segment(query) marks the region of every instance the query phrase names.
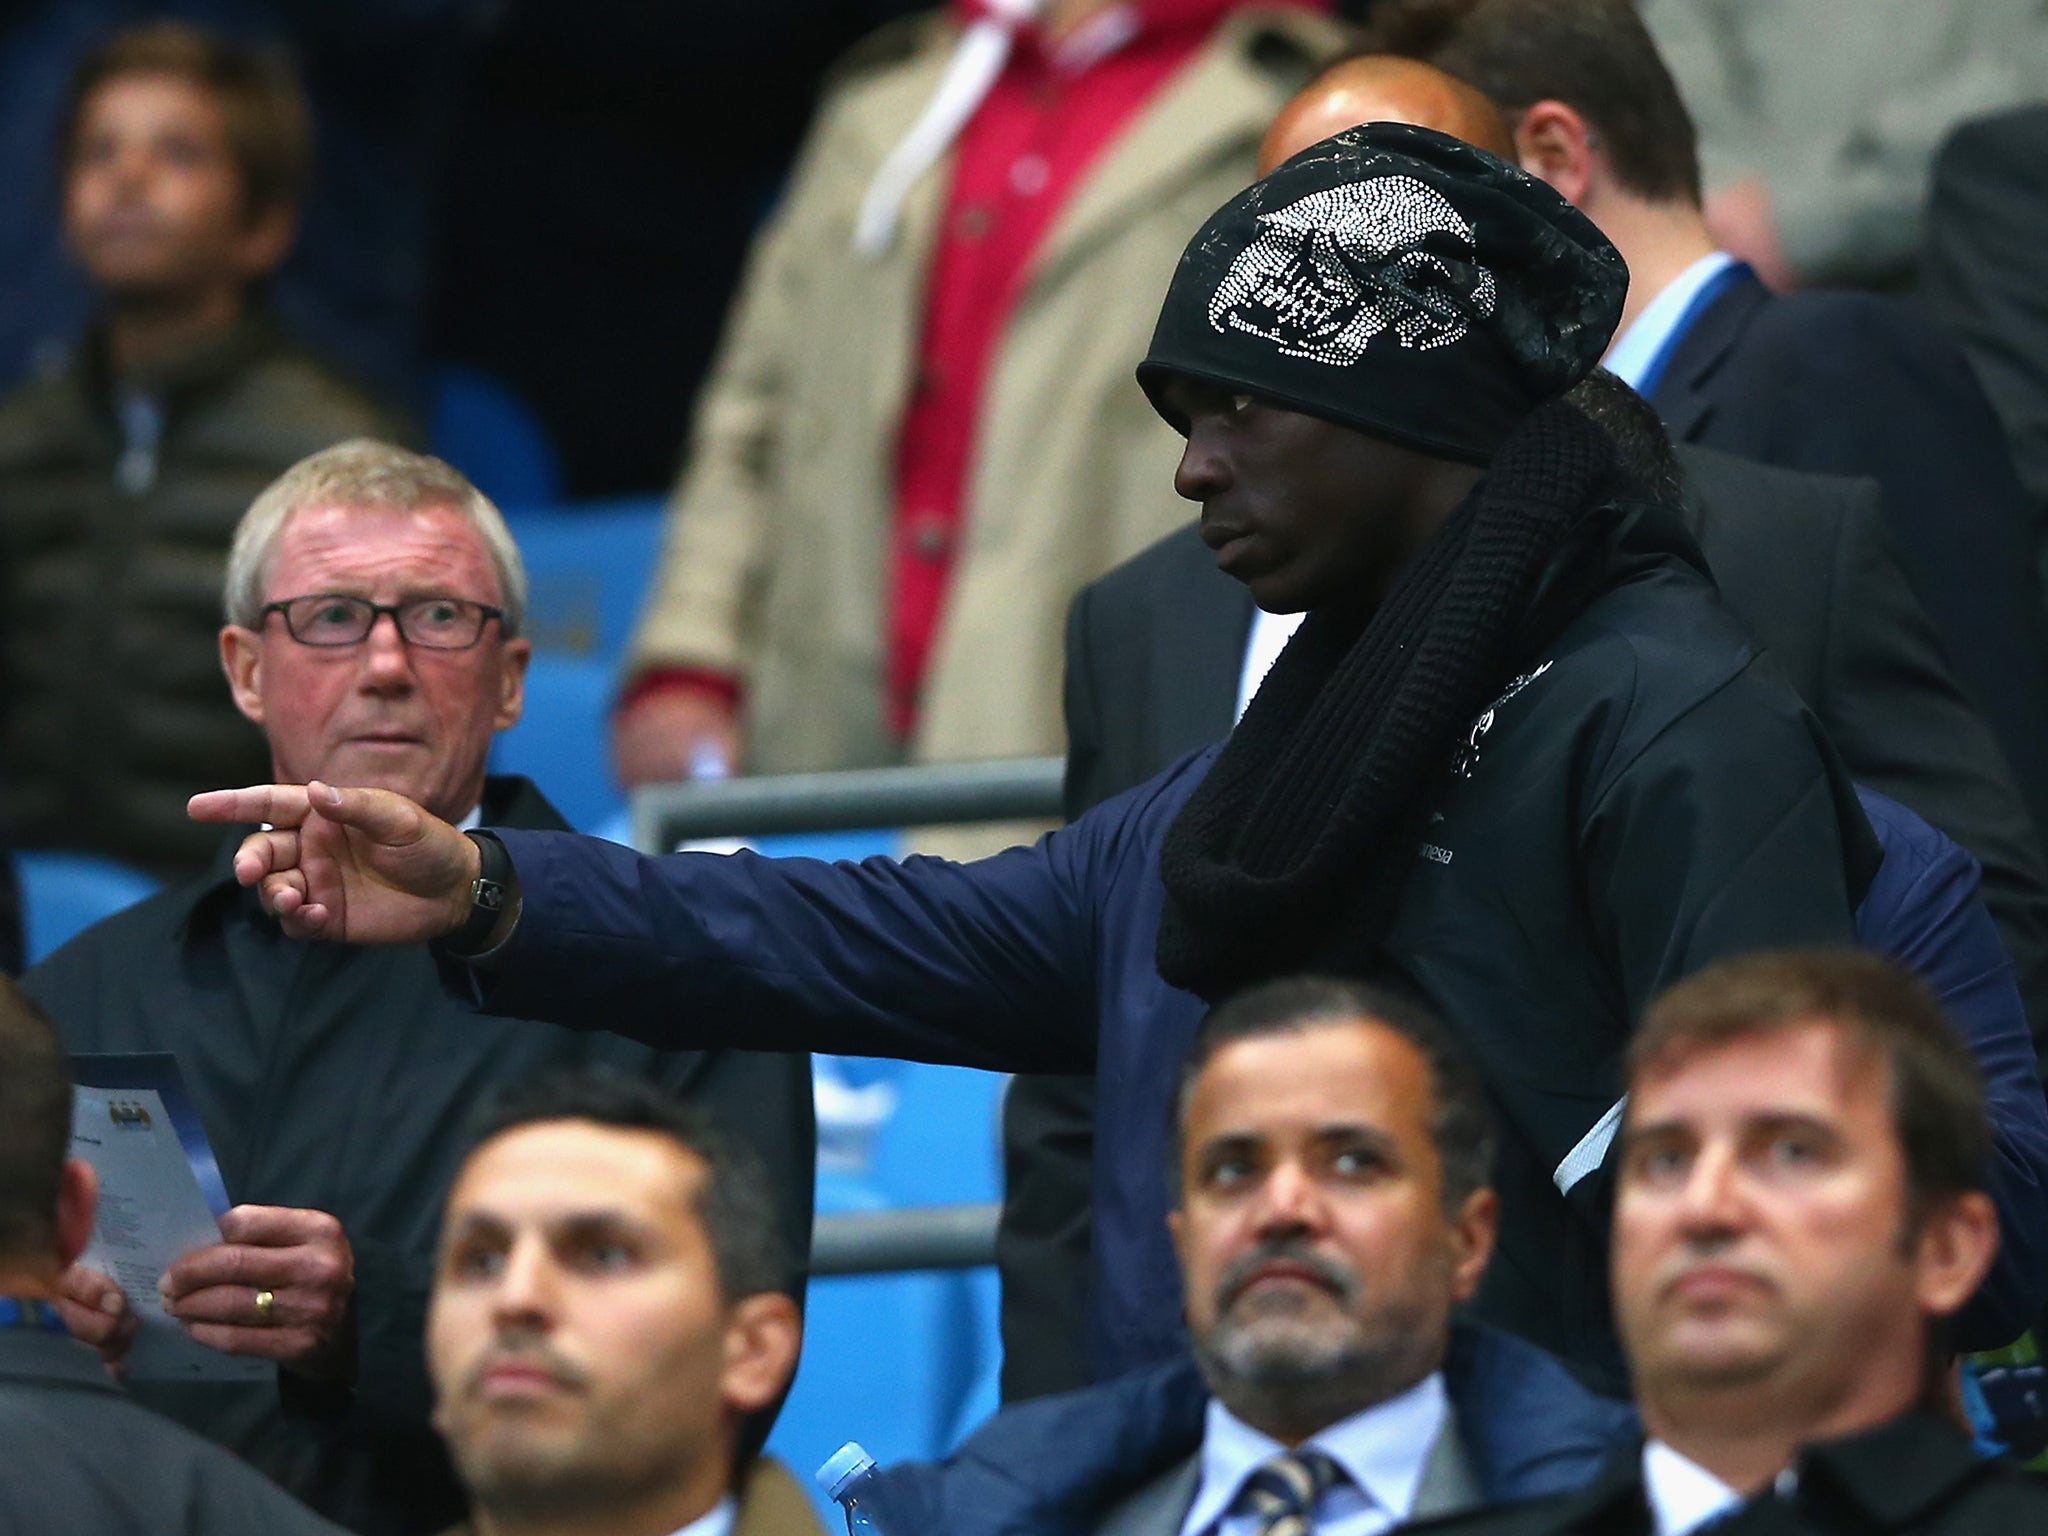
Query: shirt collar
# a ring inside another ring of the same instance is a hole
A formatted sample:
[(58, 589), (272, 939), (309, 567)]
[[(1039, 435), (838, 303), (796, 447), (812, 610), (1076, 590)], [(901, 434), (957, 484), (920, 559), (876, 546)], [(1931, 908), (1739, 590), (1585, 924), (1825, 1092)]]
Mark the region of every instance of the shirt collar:
[[(1448, 1421), (1448, 1403), (1442, 1373), (1437, 1371), (1398, 1396), (1372, 1406), (1313, 1435), (1304, 1444), (1326, 1452), (1342, 1468), (1353, 1485), (1399, 1522), (1411, 1512), (1425, 1463)], [(1208, 1405), (1202, 1446), (1200, 1488), (1181, 1530), (1183, 1536), (1210, 1530), (1236, 1503), (1246, 1480), (1264, 1462), (1286, 1453), (1285, 1446), (1247, 1425), (1213, 1397)]]
[(1742, 1502), (1740, 1493), (1719, 1478), (1660, 1440), (1647, 1441), (1642, 1452), (1643, 1485), (1653, 1518), (1653, 1536), (1686, 1536)]
[(737, 1506), (734, 1498), (729, 1493), (704, 1515), (675, 1532), (673, 1536), (729, 1536), (736, 1521)]
[(1714, 251), (1690, 264), (1655, 297), (1611, 346), (1603, 365), (1632, 387), (1639, 389), (1663, 351), (1674, 339), (1673, 332), (1700, 292), (1734, 262), (1734, 258), (1724, 251)]

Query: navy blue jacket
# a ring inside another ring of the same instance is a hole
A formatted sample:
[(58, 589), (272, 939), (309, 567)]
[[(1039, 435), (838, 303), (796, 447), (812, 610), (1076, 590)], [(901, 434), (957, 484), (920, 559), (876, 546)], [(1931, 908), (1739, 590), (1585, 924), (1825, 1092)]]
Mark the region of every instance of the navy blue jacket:
[(1876, 479), (1909, 583), (1940, 635), (1956, 679), (1996, 734), (2042, 838), (2048, 839), (2048, 627), (2039, 580), (2033, 515), (1998, 417), (1961, 348), (1933, 322), (1904, 303), (1867, 294), (1816, 291), (1777, 296), (1745, 272), (1678, 336), (1651, 398), (1674, 438), (1790, 469)]
[[(1671, 982), (1711, 960), (1760, 948), (1854, 941), (1851, 861), (1879, 848), (1810, 717), (1715, 601), (1675, 521), (1619, 514), (1565, 561), (1610, 583), (1544, 646), (1533, 677), (1476, 722), (1405, 892), (1387, 947), (1388, 978), (1419, 991), (1468, 1043), (1500, 1110), (1503, 1234), (1474, 1312), (1619, 1383), (1605, 1288), (1606, 1179), (1600, 1166), (1561, 1196), (1555, 1174), (1620, 1099), (1620, 1056), (1642, 1005)], [(695, 854), (654, 859), (585, 838), (505, 832), (526, 901), (521, 922), (484, 982), (486, 1007), (533, 1019), (591, 1021), (651, 1043), (884, 1055), (1016, 1071), (1095, 1072), (1098, 1080), (1090, 1360), (1098, 1380), (1182, 1351), (1180, 1279), (1166, 1231), (1169, 1091), (1204, 1007), (1160, 981), (1152, 959), (1163, 894), (1157, 873), (1159, 842), (1214, 754), (1199, 753), (1040, 841), (967, 866), (920, 858), (846, 864)], [(1973, 971), (1976, 978), (2004, 962), (1988, 926)], [(2008, 1026), (2023, 1052), (2028, 1042), (2014, 992)]]
[[(1209, 1394), (1192, 1359), (1184, 1356), (1103, 1384), (1014, 1406), (992, 1418), (941, 1464), (903, 1464), (880, 1470), (862, 1500), (887, 1536), (1088, 1536), (1116, 1503), (1200, 1449)], [(1554, 1358), (1508, 1334), (1470, 1325), (1454, 1325), (1443, 1369), (1446, 1391), (1461, 1438), (1488, 1504), (1573, 1492), (1587, 1484), (1612, 1453), (1641, 1435), (1632, 1409), (1586, 1392)]]

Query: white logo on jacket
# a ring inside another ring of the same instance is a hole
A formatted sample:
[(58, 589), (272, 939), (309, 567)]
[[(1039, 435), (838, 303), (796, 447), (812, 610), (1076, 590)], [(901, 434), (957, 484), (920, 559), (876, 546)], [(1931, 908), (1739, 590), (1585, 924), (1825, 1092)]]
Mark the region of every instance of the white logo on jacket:
[(1452, 771), (1457, 777), (1469, 779), (1476, 768), (1483, 740), (1493, 727), (1498, 710), (1550, 670), (1554, 663), (1547, 660), (1535, 668), (1513, 679), (1500, 695), (1471, 724), (1454, 752)]

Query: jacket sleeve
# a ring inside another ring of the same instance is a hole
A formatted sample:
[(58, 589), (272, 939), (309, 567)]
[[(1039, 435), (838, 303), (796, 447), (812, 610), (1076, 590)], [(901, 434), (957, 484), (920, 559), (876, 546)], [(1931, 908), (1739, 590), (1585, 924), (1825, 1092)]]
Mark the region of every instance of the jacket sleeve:
[(1856, 503), (1840, 521), (1833, 589), (1827, 607), (1822, 720), (1858, 783), (1900, 802), (1964, 848), (1983, 869), (1983, 898), (2012, 962), (2026, 1013), (2044, 1047), (2048, 1047), (2048, 881), (2037, 835), (1995, 738), (1956, 686), (1930, 621), (1910, 591), (1869, 485), (1844, 488)]
[(1715, 960), (1761, 949), (1848, 944), (1853, 938), (1855, 871), (1876, 866), (1876, 848), (1867, 824), (1815, 723), (1788, 688), (1755, 663), (1670, 723), (1600, 777), (1581, 829), (1581, 865), (1595, 929), (1621, 982), (1626, 1017), (1634, 1021), (1664, 988)]
[[(1888, 837), (1885, 867), (1859, 915), (1859, 934), (1870, 944), (1913, 970), (1937, 996), (1978, 1061), (1996, 1144), (1988, 1187), (1998, 1210), (2001, 1239), (1997, 1259), (1978, 1294), (1959, 1318), (1959, 1346), (1967, 1350), (1996, 1348), (2012, 1341), (2035, 1321), (2048, 1294), (2048, 1101), (2044, 1099), (2013, 969), (1980, 895), (1980, 874), (1974, 859), (1948, 839), (1925, 834), (1914, 848)], [(1900, 813), (1879, 804), (1872, 808), (1873, 820)]]
[(1088, 1072), (1094, 1063), (1097, 906), (1101, 887), (1125, 847), (1123, 818), (1095, 816), (1039, 841), (968, 865), (921, 857), (853, 863), (694, 853), (655, 858), (575, 834), (501, 832), (520, 879), (523, 910), (513, 937), (480, 981), (486, 1011), (586, 1028), (594, 1017), (616, 1032), (663, 1048), (816, 1051), (901, 1058), (1006, 1071)]

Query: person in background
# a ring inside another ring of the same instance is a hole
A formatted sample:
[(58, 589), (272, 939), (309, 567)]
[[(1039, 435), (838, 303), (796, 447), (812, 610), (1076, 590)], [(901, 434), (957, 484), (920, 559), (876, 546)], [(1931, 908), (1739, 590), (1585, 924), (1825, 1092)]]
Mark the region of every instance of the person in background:
[(139, 1532), (218, 1536), (257, 1532), (286, 1536), (341, 1536), (265, 1478), (213, 1444), (139, 1406), (111, 1380), (94, 1350), (66, 1335), (63, 1277), (93, 1237), (99, 1187), (92, 1166), (67, 1154), (72, 1142), (72, 1086), (63, 1049), (48, 1019), (7, 980), (0, 978), (0, 1464), (0, 1526), (11, 1532), (62, 1532), (69, 1536), (133, 1536)]
[(1880, 958), (1846, 951), (1758, 955), (1703, 970), (1656, 1002), (1632, 1046), (1614, 1216), (1613, 1289), (1645, 1437), (1581, 1494), (1435, 1527), (1444, 1536), (1821, 1536), (2003, 1536), (2048, 1529), (2048, 1492), (2009, 1466), (1979, 1457), (1954, 1405), (1947, 1327), (1990, 1265), (2000, 1234), (1983, 1182), (1990, 1139), (1976, 1070), (1935, 1001), (1912, 979)]
[[(176, 1055), (233, 1200), (219, 1244), (180, 1258), (161, 1285), (170, 1313), (207, 1347), (276, 1363), (271, 1377), (251, 1383), (136, 1383), (139, 1397), (244, 1455), (323, 1513), (370, 1536), (425, 1536), (459, 1517), (464, 1498), (433, 1429), (420, 1340), (439, 1210), (480, 1094), (550, 1068), (603, 1064), (649, 1082), (669, 1096), (720, 1108), (774, 1170), (772, 1213), (789, 1253), (806, 1252), (813, 1172), (810, 1078), (802, 1057), (658, 1051), (607, 1034), (594, 1011), (587, 1031), (501, 1018), (478, 1021), (445, 993), (425, 946), (357, 950), (293, 945), (232, 877), (229, 837), (209, 870), (93, 927), (32, 970), (22, 984), (54, 1017), (73, 1052), (169, 1051)], [(486, 775), (492, 735), (518, 721), (529, 645), (521, 634), (527, 583), (519, 552), (497, 509), (448, 464), (383, 443), (342, 443), (293, 467), (247, 509), (230, 553), (218, 653), (236, 704), (267, 738), (275, 772), (338, 774), (404, 791), (459, 822), (483, 817), (540, 830), (565, 824), (527, 780)], [(125, 1298), (106, 1276), (81, 1270), (68, 1277), (81, 1333), (117, 1353)]]
[(290, 250), (312, 155), (307, 105), (294, 75), (272, 57), (170, 21), (122, 32), (78, 67), (60, 140), (65, 238), (98, 295), (96, 323), (63, 368), (0, 399), (0, 743), (12, 833), (23, 846), (81, 848), (167, 875), (203, 867), (213, 842), (182, 817), (183, 800), (200, 785), (263, 773), (264, 743), (228, 700), (215, 663), (215, 615), (230, 536), (254, 494), (303, 456), (351, 436), (403, 436), (407, 430), (360, 390), (292, 342), (266, 317), (262, 284)]
[(1291, 1514), (1299, 1531), (1371, 1536), (1407, 1521), (1580, 1486), (1636, 1427), (1626, 1408), (1589, 1395), (1557, 1361), (1509, 1336), (1456, 1319), (1491, 1257), (1499, 1204), (1489, 1185), (1494, 1140), (1485, 1091), (1441, 1024), (1417, 1006), (1360, 983), (1294, 976), (1251, 988), (1210, 1013), (1183, 1063), (1174, 1112), (1175, 1205), (1168, 1218), (1184, 1282), (1193, 1357), (1084, 1390), (1004, 1410), (939, 1468), (887, 1468), (862, 1498), (888, 1533), (986, 1536), (1096, 1530), (1106, 1536), (1231, 1536)]
[(1831, 0), (1779, 0), (1765, 7), (1740, 0), (1641, 0), (1642, 17), (1667, 59), (1699, 126), (1706, 185), (1705, 211), (1717, 243), (1749, 263), (1774, 287), (1839, 284), (1901, 288), (1910, 283), (1932, 164), (1945, 132), (1965, 119), (2048, 96), (2048, 15), (2035, 0), (1969, 0), (1957, 5), (1862, 0), (1851, 17)]
[[(1075, 588), (1184, 520), (1170, 483), (1178, 445), (1131, 383), (1156, 303), (1190, 234), (1251, 176), (1255, 148), (1273, 113), (1345, 37), (1312, 0), (959, 0), (856, 49), (823, 104), (782, 206), (759, 238), (697, 409), (664, 556), (638, 628), (613, 734), (617, 768), (627, 785), (743, 769), (765, 773), (1038, 754), (1058, 750), (1059, 615)], [(1000, 832), (952, 835), (955, 850), (1015, 840)]]
[(1787, 468), (1876, 479), (1905, 573), (1938, 632), (1959, 684), (1993, 730), (2028, 809), (2034, 865), (2048, 828), (2048, 617), (2038, 579), (2034, 524), (2000, 424), (1960, 348), (1930, 320), (1899, 302), (1865, 294), (1809, 293), (1774, 296), (1749, 267), (1718, 246), (1702, 212), (1696, 136), (1684, 103), (1632, 0), (1389, 0), (1365, 31), (1365, 48), (1422, 58), (1477, 86), (1508, 115), (1523, 168), (1546, 179), (1617, 243), (1631, 270), (1629, 300), (1604, 364), (1658, 408), (1673, 438)]
[(802, 1327), (773, 1186), (759, 1158), (705, 1115), (644, 1082), (604, 1072), (557, 1072), (501, 1091), (458, 1170), (444, 1212), (425, 1340), (440, 1428), (473, 1502), (471, 1520), (446, 1536), (822, 1536), (808, 1501), (779, 1463), (755, 1459), (747, 1426), (779, 1402), (796, 1368)]

